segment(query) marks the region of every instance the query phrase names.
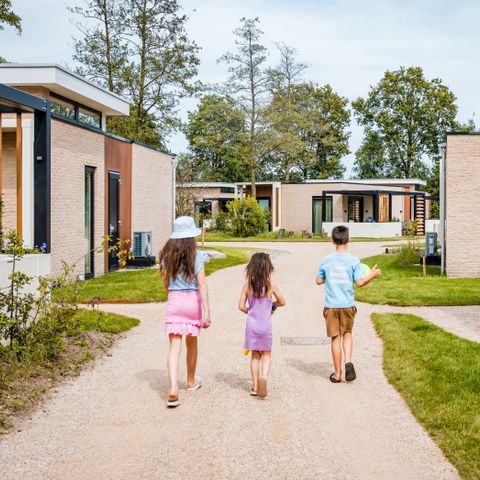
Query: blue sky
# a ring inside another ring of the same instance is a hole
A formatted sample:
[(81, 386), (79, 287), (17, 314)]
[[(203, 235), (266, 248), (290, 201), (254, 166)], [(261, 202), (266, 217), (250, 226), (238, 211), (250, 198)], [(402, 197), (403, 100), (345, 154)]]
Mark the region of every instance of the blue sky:
[[(303, 78), (322, 84), (330, 83), (337, 92), (351, 100), (366, 94), (370, 86), (378, 81), (386, 69), (394, 69), (400, 66), (422, 66), (428, 78), (439, 77), (452, 89), (458, 99), (459, 119), (463, 121), (475, 115), (476, 124), (480, 123), (476, 116), (480, 111), (480, 56), (478, 49), (480, 38), (478, 23), (480, 16), (480, 2), (472, 0), (417, 0), (392, 1), (314, 0), (241, 0), (179, 0), (190, 19), (187, 26), (189, 34), (202, 48), (200, 55), (201, 63), (199, 78), (208, 83), (221, 82), (226, 76), (225, 67), (215, 61), (225, 52), (234, 48), (233, 30), (238, 26), (240, 17), (260, 17), (264, 44), (272, 50), (268, 63), (277, 64), (274, 42), (282, 41), (296, 48), (302, 60), (310, 65)], [(65, 0), (13, 0), (14, 9), (23, 17), (23, 34), (19, 38), (10, 28), (0, 33), (0, 54), (18, 62), (53, 62), (71, 66), (71, 36), (77, 32), (70, 19)], [(352, 121), (350, 148), (354, 153), (362, 140), (362, 130)], [(168, 148), (177, 153), (186, 149), (186, 142), (182, 134), (177, 134), (170, 139)], [(186, 100), (181, 104), (180, 113), (184, 119), (187, 111), (195, 107), (195, 100)], [(349, 174), (353, 160), (352, 154), (343, 159)]]

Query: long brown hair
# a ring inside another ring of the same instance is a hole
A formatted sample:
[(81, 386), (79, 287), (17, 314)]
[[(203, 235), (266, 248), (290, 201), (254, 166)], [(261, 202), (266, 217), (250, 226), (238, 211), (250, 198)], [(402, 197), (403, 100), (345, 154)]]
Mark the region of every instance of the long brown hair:
[(193, 280), (195, 275), (196, 242), (195, 238), (185, 238), (183, 239), (169, 239), (160, 252), (159, 257), (160, 272), (165, 275), (167, 279), (175, 279), (178, 275), (182, 275), (185, 279)]
[(274, 268), (269, 255), (265, 253), (255, 253), (251, 258), (246, 268), (246, 277), (249, 291), (254, 297), (259, 298), (268, 294), (271, 284), (271, 276), (274, 270)]

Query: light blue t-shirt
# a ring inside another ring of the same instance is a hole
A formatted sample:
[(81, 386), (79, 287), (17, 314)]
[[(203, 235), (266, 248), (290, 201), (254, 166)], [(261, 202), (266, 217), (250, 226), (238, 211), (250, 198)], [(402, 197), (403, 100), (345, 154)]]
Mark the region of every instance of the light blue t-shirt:
[(175, 279), (171, 278), (169, 284), (169, 290), (198, 290), (198, 284), (196, 276), (200, 271), (205, 262), (207, 261), (208, 257), (206, 254), (200, 251), (197, 251), (195, 262), (195, 266), (194, 270), (195, 272), (195, 276), (193, 280), (187, 279), (182, 275), (178, 275)]
[(317, 276), (326, 280), (325, 285), (325, 299), (324, 306), (328, 308), (349, 308), (354, 306), (354, 282), (361, 278), (360, 268), (360, 260), (356, 257), (348, 253), (339, 253), (335, 252), (327, 257), (323, 260), (317, 273)]

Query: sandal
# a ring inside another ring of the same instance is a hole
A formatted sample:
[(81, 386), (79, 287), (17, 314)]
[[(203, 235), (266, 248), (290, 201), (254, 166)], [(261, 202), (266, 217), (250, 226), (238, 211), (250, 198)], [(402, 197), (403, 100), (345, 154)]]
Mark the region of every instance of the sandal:
[(261, 398), (265, 398), (267, 395), (267, 379), (263, 377), (260, 377), (258, 381), (257, 396)]
[(345, 380), (349, 382), (355, 380), (356, 378), (356, 373), (354, 368), (353, 363), (349, 362), (345, 364)]
[(332, 383), (341, 383), (341, 379), (336, 379), (335, 377), (335, 373), (332, 373), (329, 378)]
[(180, 404), (180, 402), (178, 396), (169, 395), (166, 404), (168, 408), (174, 408), (179, 406)]
[(258, 396), (256, 392), (252, 389), (250, 393), (250, 396), (256, 397)]
[(195, 391), (199, 389), (202, 385), (201, 381), (199, 378), (195, 378), (195, 383), (194, 385), (190, 387), (186, 386), (186, 390), (189, 391)]

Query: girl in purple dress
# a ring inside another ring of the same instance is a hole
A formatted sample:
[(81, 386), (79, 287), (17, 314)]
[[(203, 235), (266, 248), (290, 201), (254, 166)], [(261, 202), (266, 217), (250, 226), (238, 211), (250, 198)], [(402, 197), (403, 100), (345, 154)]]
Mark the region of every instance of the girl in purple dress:
[(267, 397), (267, 381), (270, 368), (272, 343), (272, 310), (285, 305), (285, 300), (276, 285), (271, 282), (271, 276), (274, 269), (268, 253), (255, 253), (246, 268), (246, 281), (242, 289), (239, 304), (239, 309), (248, 315), (245, 332), (245, 341), (244, 348), (251, 351), (251, 371), (253, 386), (251, 392), (251, 396)]

